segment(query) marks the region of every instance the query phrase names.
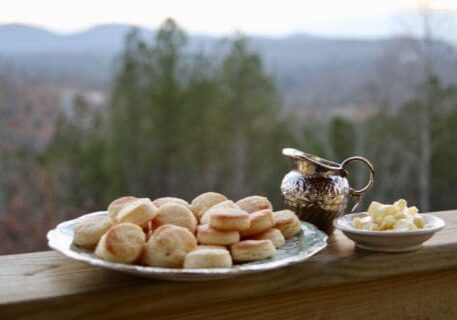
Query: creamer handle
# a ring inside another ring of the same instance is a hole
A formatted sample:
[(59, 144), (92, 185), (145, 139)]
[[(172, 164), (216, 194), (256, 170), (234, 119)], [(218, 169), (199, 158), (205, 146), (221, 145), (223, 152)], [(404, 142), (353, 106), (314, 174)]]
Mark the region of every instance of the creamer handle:
[(358, 161), (362, 162), (368, 167), (370, 176), (369, 181), (366, 186), (362, 188), (357, 190), (350, 187), (350, 192), (353, 198), (355, 199), (356, 203), (352, 209), (351, 212), (352, 212), (356, 209), (359, 204), (362, 194), (371, 188), (374, 182), (375, 175), (375, 171), (373, 166), (370, 161), (363, 157), (357, 156), (353, 156), (355, 157), (350, 157), (344, 160), (341, 165), (342, 165), (343, 169), (344, 169), (347, 164), (354, 161)]

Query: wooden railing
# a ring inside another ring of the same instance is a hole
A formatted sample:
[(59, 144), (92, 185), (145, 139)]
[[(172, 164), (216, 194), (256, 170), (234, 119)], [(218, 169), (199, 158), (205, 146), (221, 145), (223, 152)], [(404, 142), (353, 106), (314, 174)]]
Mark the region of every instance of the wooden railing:
[(188, 282), (169, 282), (136, 277), (97, 268), (74, 261), (51, 251), (4, 256), (0, 256), (0, 319), (104, 319), (108, 318), (125, 319), (291, 319), (457, 319), (457, 210), (435, 213), (447, 222), (446, 228), (437, 234), (419, 250), (407, 253), (390, 254), (374, 253), (355, 249), (353, 243), (337, 231), (329, 240), (329, 247), (303, 264), (264, 273), (223, 280), (196, 283)]

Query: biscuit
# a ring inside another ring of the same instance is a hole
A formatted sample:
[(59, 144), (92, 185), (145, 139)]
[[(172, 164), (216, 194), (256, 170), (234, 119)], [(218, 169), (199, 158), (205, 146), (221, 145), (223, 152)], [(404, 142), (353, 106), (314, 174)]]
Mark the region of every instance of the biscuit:
[(285, 239), (289, 239), (301, 232), (301, 224), (299, 219), (297, 218), (295, 218), (293, 222), (289, 224), (279, 225), (275, 225), (275, 228), (279, 229), (282, 233), (285, 238)]
[(275, 224), (280, 224), (291, 223), (294, 219), (296, 216), (294, 212), (290, 210), (286, 209), (282, 210), (273, 212), (273, 216), (274, 218)]
[(115, 200), (110, 203), (107, 209), (108, 213), (108, 215), (111, 219), (113, 222), (117, 222), (116, 218), (119, 211), (125, 206), (138, 198), (131, 196), (125, 196), (119, 198)]
[(232, 259), (230, 254), (228, 250), (224, 249), (210, 249), (201, 249), (193, 251), (187, 254), (185, 258), (184, 264), (184, 268), (228, 268), (232, 267)]
[(241, 236), (246, 237), (261, 233), (273, 227), (274, 223), (273, 212), (269, 209), (265, 209), (263, 210), (257, 211), (253, 213), (249, 214), (249, 218), (250, 224), (249, 228), (245, 230), (240, 232)]
[(201, 194), (195, 198), (193, 200), (191, 204), (191, 210), (194, 214), (197, 220), (200, 221), (201, 218), (206, 211), (210, 208), (217, 204), (227, 200), (227, 198), (223, 195), (219, 193), (211, 192), (208, 192)]
[(144, 255), (144, 261), (148, 266), (160, 267), (179, 268), (183, 266), (184, 260), (186, 255), (197, 248), (197, 241), (192, 233), (187, 229), (179, 226), (171, 225), (163, 225), (156, 230), (146, 244)]
[(145, 235), (142, 229), (137, 225), (130, 223), (122, 223), (115, 225), (106, 232), (101, 238), (96, 248), (95, 253), (98, 257), (114, 262), (127, 263), (127, 264), (132, 263), (138, 259), (142, 252), (145, 242)]
[(273, 213), (274, 221), (275, 219), (275, 224), (274, 228), (279, 229), (285, 238), (288, 239), (298, 234), (301, 230), (301, 222), (292, 210), (285, 210), (277, 211)]
[(283, 235), (280, 230), (273, 228), (256, 235), (251, 238), (254, 240), (271, 240), (275, 248), (279, 248), (284, 245), (286, 241)]
[(205, 245), (202, 244), (198, 245), (196, 250), (209, 249), (226, 249), (226, 247), (222, 245)]
[(260, 260), (272, 257), (276, 254), (276, 249), (271, 240), (245, 240), (238, 243), (231, 245), (231, 253), (234, 261), (243, 262), (251, 261)]
[(163, 225), (168, 224), (179, 226), (183, 227), (194, 233), (197, 227), (197, 221), (195, 217), (191, 211), (187, 208), (179, 204), (172, 203), (168, 203), (163, 205), (158, 209), (158, 213), (156, 217), (152, 221), (152, 229), (155, 229)]
[(230, 231), (222, 232), (209, 227), (209, 225), (199, 225), (197, 231), (197, 239), (199, 243), (207, 245), (218, 245), (222, 246), (229, 245), (236, 243), (240, 241), (240, 235), (238, 231)]
[(112, 222), (110, 218), (106, 216), (94, 216), (90, 217), (86, 217), (80, 220), (74, 229), (74, 235), (73, 242), (77, 245), (81, 247), (90, 248), (94, 248), (97, 244), (102, 236), (102, 235), (106, 233), (112, 225)]
[(180, 198), (174, 197), (162, 197), (154, 200), (153, 202), (156, 207), (159, 208), (164, 205), (170, 203), (179, 204), (187, 208), (188, 208), (190, 207), (189, 203), (185, 200)]
[(231, 200), (226, 200), (215, 205), (208, 209), (203, 215), (200, 220), (200, 224), (208, 224), (209, 222), (209, 216), (216, 210), (220, 208), (228, 208), (241, 209)]
[(136, 224), (143, 228), (147, 227), (149, 221), (155, 218), (158, 213), (157, 207), (153, 204), (151, 200), (147, 198), (141, 198), (130, 202), (119, 211), (116, 217), (117, 221), (122, 223), (126, 222)]
[(215, 208), (213, 213), (209, 216), (209, 226), (214, 229), (221, 231), (241, 231), (246, 230), (250, 228), (250, 216), (244, 211), (239, 209), (229, 208)]
[(265, 197), (259, 196), (250, 196), (237, 201), (236, 203), (240, 208), (250, 213), (266, 209), (271, 209), (272, 211), (272, 205), (269, 200)]

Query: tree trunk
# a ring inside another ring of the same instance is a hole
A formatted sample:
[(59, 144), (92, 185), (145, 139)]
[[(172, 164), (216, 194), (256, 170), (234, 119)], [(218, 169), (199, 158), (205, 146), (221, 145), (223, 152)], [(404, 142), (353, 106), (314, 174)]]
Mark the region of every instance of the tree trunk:
[(430, 205), (431, 161), (432, 152), (431, 139), (431, 123), (430, 104), (429, 93), (421, 107), (422, 109), (419, 115), (420, 144), (419, 165), (419, 190), (420, 206), (423, 211), (430, 211)]
[(235, 144), (233, 178), (232, 195), (238, 198), (242, 196), (246, 188), (245, 178), (246, 174), (245, 170), (246, 168), (247, 147), (246, 138), (242, 135), (241, 129), (237, 130)]

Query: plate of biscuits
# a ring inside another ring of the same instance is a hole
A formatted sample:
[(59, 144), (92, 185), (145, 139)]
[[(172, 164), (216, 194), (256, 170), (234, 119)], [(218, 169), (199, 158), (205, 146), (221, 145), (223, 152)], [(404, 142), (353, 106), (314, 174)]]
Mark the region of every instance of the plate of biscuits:
[(51, 248), (71, 258), (96, 266), (146, 277), (171, 280), (196, 281), (226, 278), (270, 270), (302, 262), (327, 247), (327, 235), (309, 223), (300, 221), (293, 211), (287, 210), (274, 211), (271, 203), (267, 198), (260, 196), (250, 196), (235, 202), (217, 192), (206, 192), (193, 199), (190, 203), (177, 197), (163, 197), (154, 200), (129, 196), (119, 198), (113, 201), (106, 210), (87, 214), (75, 219), (63, 222), (48, 232), (48, 243)]

